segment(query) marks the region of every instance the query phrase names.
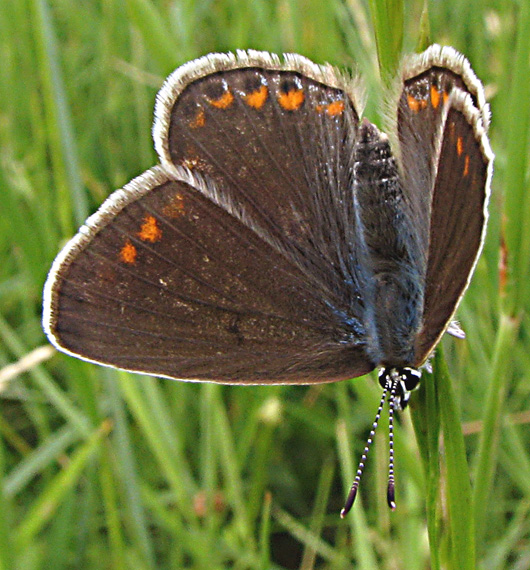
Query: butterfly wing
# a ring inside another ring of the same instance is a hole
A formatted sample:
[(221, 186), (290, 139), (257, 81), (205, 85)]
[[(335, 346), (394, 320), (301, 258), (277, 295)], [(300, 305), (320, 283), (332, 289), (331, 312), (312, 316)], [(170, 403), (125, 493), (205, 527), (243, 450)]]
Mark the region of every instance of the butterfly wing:
[(357, 115), (353, 102), (333, 72), (312, 66), (313, 80), (304, 59), (282, 65), (262, 55), (240, 55), (238, 59), (221, 56), (190, 63), (170, 78), (158, 97), (155, 142), (163, 162), (112, 195), (57, 258), (46, 284), (44, 326), (56, 347), (91, 361), (134, 371), (181, 379), (242, 383), (304, 383), (340, 380), (363, 374), (374, 368), (363, 348), (366, 342), (360, 292), (364, 276), (356, 268), (355, 223), (352, 197), (342, 211), (339, 206), (351, 190), (351, 147), (355, 143)]
[(492, 173), (493, 157), (488, 141), (489, 110), (485, 100), (483, 88), (465, 58), (450, 48), (441, 48), (435, 45), (422, 54), (409, 59), (403, 70), (403, 84), (397, 107), (397, 131), (399, 142), (399, 156), (404, 184), (413, 218), (421, 235), (421, 243), (425, 243), (426, 271), (422, 326), (416, 340), (415, 357), (417, 367), (424, 362), (446, 329), (469, 282), (482, 247), (485, 232), (490, 181)]
[(171, 76), (159, 94), (155, 114), (155, 143), (163, 165), (169, 170), (177, 166), (183, 166), (214, 180), (219, 200), (267, 240), (310, 274), (318, 277), (326, 295), (333, 304), (358, 315), (361, 309), (357, 293), (362, 287), (356, 261), (359, 254), (357, 229), (352, 188), (354, 146), (357, 139), (359, 118), (353, 85), (330, 67), (321, 67), (300, 56), (287, 54), (284, 64), (275, 56), (261, 52), (238, 52), (237, 56), (212, 54), (179, 69)]

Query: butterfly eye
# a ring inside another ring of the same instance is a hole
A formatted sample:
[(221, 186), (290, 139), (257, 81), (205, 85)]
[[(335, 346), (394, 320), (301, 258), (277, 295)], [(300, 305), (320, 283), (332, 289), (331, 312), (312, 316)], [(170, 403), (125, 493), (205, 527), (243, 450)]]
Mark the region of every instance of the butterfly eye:
[(412, 368), (404, 368), (402, 372), (402, 381), (407, 392), (408, 390), (409, 392), (418, 388), (421, 377), (421, 374), (419, 370)]

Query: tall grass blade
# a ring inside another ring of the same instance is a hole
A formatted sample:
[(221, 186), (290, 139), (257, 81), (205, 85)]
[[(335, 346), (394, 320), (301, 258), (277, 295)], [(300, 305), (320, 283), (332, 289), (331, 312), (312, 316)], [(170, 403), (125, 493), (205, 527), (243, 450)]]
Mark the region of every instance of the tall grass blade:
[(382, 79), (386, 82), (390, 80), (394, 76), (399, 64), (403, 43), (404, 9), (404, 4), (402, 0), (370, 0), (370, 4), (375, 35), (380, 69)]
[(471, 487), (465, 447), (459, 411), (457, 407), (454, 392), (442, 351), (441, 347), (438, 347), (433, 365), (435, 382), (438, 390), (441, 423), (443, 436), (446, 477), (447, 509), (449, 517), (448, 523), (451, 540), (451, 558), (453, 562), (453, 567), (462, 570), (476, 570), (475, 537)]

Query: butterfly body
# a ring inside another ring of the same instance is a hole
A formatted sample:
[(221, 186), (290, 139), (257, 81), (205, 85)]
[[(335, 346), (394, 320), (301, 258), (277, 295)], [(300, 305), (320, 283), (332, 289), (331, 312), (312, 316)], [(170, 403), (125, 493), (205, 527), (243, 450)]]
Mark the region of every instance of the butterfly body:
[(365, 254), (363, 262), (370, 271), (363, 291), (366, 296), (365, 306), (372, 312), (366, 315), (365, 320), (374, 319), (374, 337), (368, 348), (372, 360), (378, 365), (400, 366), (415, 366), (414, 342), (421, 324), (425, 278), (425, 263), (421, 256), (422, 252), (406, 209), (406, 196), (403, 190), (397, 164), (392, 154), (387, 136), (365, 119), (361, 125), (356, 152), (354, 195), (358, 205), (361, 234), (359, 241), (364, 244)]

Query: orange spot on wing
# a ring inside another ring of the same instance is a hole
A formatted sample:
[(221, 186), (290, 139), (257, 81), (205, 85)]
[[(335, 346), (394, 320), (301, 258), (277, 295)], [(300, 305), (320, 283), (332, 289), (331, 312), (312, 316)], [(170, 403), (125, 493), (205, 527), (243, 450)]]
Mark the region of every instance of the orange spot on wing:
[(234, 96), (230, 90), (226, 90), (219, 98), (215, 99), (209, 100), (209, 103), (214, 107), (220, 109), (226, 109), (231, 106), (234, 100)]
[(437, 86), (431, 85), (430, 92), (431, 98), (431, 102), (432, 106), (436, 109), (438, 106), (440, 102), (440, 93), (436, 87)]
[(417, 112), (419, 109), (419, 101), (411, 95), (409, 95), (411, 94), (407, 95), (407, 102), (409, 107), (413, 112)]
[(336, 101), (329, 104), (327, 110), (328, 115), (332, 116), (336, 116), (341, 114), (344, 112), (345, 106), (344, 101)]
[(407, 96), (407, 103), (409, 107), (413, 112), (417, 112), (422, 109), (424, 109), (427, 105), (427, 101), (422, 99), (418, 99), (413, 96), (409, 94)]
[(459, 156), (461, 156), (463, 152), (463, 140), (461, 136), (460, 135), (457, 139), (456, 148), (457, 146), (457, 152)]
[(244, 96), (245, 102), (251, 107), (256, 109), (260, 109), (265, 103), (267, 99), (268, 95), (268, 88), (263, 84), (260, 88)]
[(196, 116), (190, 123), (190, 127), (192, 128), (196, 128), (203, 127), (205, 124), (205, 116), (204, 109), (200, 108)]
[(444, 93), (442, 93), (444, 105), (447, 104), (449, 97), (449, 93), (445, 91), (442, 92)]
[(287, 92), (279, 92), (278, 99), (279, 103), (283, 109), (289, 111), (293, 111), (298, 110), (303, 103), (305, 99), (305, 95), (302, 89), (292, 89)]
[(340, 115), (344, 112), (345, 106), (344, 101), (335, 101), (325, 105), (324, 104), (315, 106), (318, 113), (326, 112), (330, 116), (336, 116)]
[(142, 241), (146, 241), (154, 243), (160, 240), (162, 236), (162, 232), (158, 226), (158, 223), (155, 217), (151, 215), (146, 215), (138, 235)]
[(469, 172), (469, 165), (470, 159), (468, 155), (466, 155), (465, 160), (463, 176), (467, 176)]
[(125, 263), (129, 264), (133, 264), (136, 262), (137, 254), (137, 250), (135, 246), (128, 239), (120, 251), (120, 259)]

